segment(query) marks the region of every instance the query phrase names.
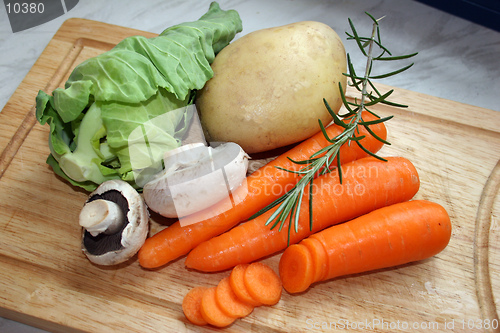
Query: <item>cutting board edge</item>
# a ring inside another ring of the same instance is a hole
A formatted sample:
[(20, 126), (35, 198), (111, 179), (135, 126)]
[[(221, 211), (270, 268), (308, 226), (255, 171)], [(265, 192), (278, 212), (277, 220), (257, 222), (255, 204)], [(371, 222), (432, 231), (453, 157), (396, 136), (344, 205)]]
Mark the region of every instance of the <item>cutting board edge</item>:
[[(92, 44), (94, 40), (98, 44), (106, 43), (112, 46), (129, 36), (136, 35), (142, 35), (149, 38), (158, 35), (153, 33), (138, 30), (82, 18), (70, 18), (64, 21), (37, 59), (32, 67), (11, 96), (0, 113), (0, 121), (5, 117), (9, 117), (11, 112), (19, 112), (19, 108), (12, 106), (13, 102), (21, 93), (23, 87), (39, 86), (37, 90), (43, 90), (49, 93), (59, 85), (61, 79), (67, 72), (72, 63), (65, 61), (68, 57), (74, 61), (82, 47), (86, 44)], [(21, 123), (17, 128), (13, 128), (12, 131), (7, 134), (9, 138), (0, 155), (0, 179), (17, 153), (24, 140), (29, 134), (33, 127), (37, 124), (35, 98), (23, 102), (23, 110), (27, 110)], [(40, 72), (34, 69), (41, 67), (48, 68), (46, 65), (47, 54), (54, 50), (58, 50), (62, 47), (60, 43), (56, 45), (56, 41), (66, 42), (67, 44), (64, 50), (65, 55), (62, 62), (54, 70), (47, 73), (44, 77), (48, 79), (48, 83), (44, 86), (40, 86), (36, 84), (35, 77), (39, 76)], [(113, 30), (113, 34), (109, 33), (109, 30)]]
[[(389, 101), (408, 105), (404, 108), (378, 104), (382, 106), (401, 112), (407, 112), (414, 113), (436, 119), (485, 130), (497, 133), (500, 133), (500, 111), (496, 111), (460, 102), (449, 100), (439, 97), (413, 91), (403, 88), (395, 87), (376, 82), (374, 84), (381, 93), (394, 89), (393, 96), (388, 99)], [(433, 112), (432, 104), (444, 103), (449, 104), (450, 113), (441, 113)], [(346, 96), (351, 99), (360, 99), (361, 94), (353, 88), (348, 87)], [(411, 96), (410, 100), (418, 102), (425, 106), (424, 108), (416, 108), (414, 103), (408, 103), (408, 96)], [(472, 118), (473, 114), (481, 114), (481, 118)]]
[(479, 307), (483, 320), (487, 319), (499, 321), (498, 311), (496, 306), (495, 297), (492, 286), (490, 267), (489, 248), (491, 227), (493, 223), (491, 213), (494, 209), (495, 199), (500, 198), (500, 161), (499, 159), (488, 178), (481, 194), (475, 222), (475, 230), (473, 247), (474, 261), (474, 271), (476, 295)]

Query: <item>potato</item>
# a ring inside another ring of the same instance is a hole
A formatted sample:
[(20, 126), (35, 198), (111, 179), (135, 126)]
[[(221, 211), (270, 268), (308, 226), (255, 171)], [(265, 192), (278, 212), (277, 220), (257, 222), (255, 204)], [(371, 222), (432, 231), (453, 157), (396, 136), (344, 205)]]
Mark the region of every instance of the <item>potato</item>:
[(212, 65), (214, 75), (198, 93), (196, 103), (204, 131), (209, 141), (231, 141), (237, 143), (248, 153), (254, 153), (266, 151), (301, 141), (320, 131), (318, 118), (326, 125), (332, 120), (323, 102), (324, 97), (333, 110), (338, 112), (342, 104), (338, 85), (340, 81), (345, 90), (346, 82), (346, 56), (343, 43), (335, 31), (323, 23), (311, 21), (304, 21), (283, 26), (255, 31), (244, 36), (225, 47), (216, 57)]

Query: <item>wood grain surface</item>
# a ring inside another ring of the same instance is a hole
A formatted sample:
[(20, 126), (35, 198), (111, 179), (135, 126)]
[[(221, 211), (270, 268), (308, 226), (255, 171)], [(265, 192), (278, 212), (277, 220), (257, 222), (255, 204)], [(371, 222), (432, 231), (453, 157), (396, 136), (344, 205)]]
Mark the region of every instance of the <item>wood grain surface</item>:
[[(433, 258), (399, 267), (345, 277), (319, 283), (300, 295), (284, 294), (277, 306), (256, 308), (250, 316), (237, 321), (224, 330), (230, 332), (374, 331), (469, 332), (498, 331), (491, 327), (498, 322), (497, 309), (500, 305), (500, 196), (500, 113), (493, 111), (395, 88), (394, 100), (410, 106), (405, 110), (380, 105), (376, 110), (382, 115), (396, 115), (387, 123), (391, 145), (383, 148), (381, 155), (400, 155), (409, 158), (420, 172), (421, 188), (415, 198), (431, 200), (445, 206), (453, 222), (452, 239), (445, 250)], [(82, 19), (70, 19), (63, 24), (0, 114), (0, 287), (0, 315), (56, 332), (167, 332), (214, 331), (211, 327), (196, 328), (184, 318), (180, 303), (189, 289), (199, 285), (214, 286), (227, 272), (209, 274), (186, 270), (183, 258), (153, 271), (141, 269), (135, 258), (117, 267), (103, 268), (91, 264), (80, 251), (80, 229), (76, 220), (88, 193), (73, 187), (56, 176), (45, 162), (48, 152), (48, 126), (39, 126), (34, 117), (34, 100), (39, 89), (49, 92), (63, 84), (74, 66), (83, 60), (108, 50), (125, 37), (138, 34), (150, 37), (154, 34)], [(168, 221), (153, 215), (151, 233), (161, 229)], [(280, 253), (263, 260), (277, 270)], [(391, 87), (379, 85), (383, 91)]]

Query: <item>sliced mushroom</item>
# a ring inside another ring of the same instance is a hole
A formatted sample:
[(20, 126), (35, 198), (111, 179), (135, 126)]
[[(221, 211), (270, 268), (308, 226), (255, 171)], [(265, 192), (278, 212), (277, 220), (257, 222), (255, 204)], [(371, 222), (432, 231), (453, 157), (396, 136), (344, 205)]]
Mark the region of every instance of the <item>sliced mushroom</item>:
[(170, 151), (165, 156), (165, 169), (156, 175), (151, 181), (144, 185), (143, 194), (146, 203), (150, 209), (166, 217), (179, 218), (186, 216), (204, 209), (229, 196), (232, 191), (244, 182), (248, 166), (248, 156), (237, 143), (223, 143), (214, 148), (199, 144), (189, 144)]
[(135, 255), (143, 244), (148, 234), (149, 216), (146, 205), (137, 191), (127, 182), (119, 180), (111, 180), (102, 183), (95, 191), (91, 193), (79, 216), (79, 222), (82, 227), (82, 250), (91, 262), (101, 265), (112, 265), (122, 263)]

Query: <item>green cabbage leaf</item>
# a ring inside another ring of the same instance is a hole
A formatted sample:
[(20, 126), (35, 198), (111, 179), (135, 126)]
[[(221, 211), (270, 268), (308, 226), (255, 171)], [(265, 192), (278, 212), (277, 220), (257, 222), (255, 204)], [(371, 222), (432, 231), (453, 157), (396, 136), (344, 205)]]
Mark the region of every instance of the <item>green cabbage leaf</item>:
[(242, 23), (238, 13), (233, 10), (222, 11), (217, 3), (212, 2), (207, 13), (197, 21), (184, 23), (167, 28), (158, 37), (150, 38), (135, 36), (126, 38), (109, 51), (85, 61), (75, 67), (64, 87), (55, 89), (51, 95), (39, 90), (36, 100), (36, 117), (40, 124), (50, 126), (49, 142), (50, 154), (46, 161), (57, 174), (76, 186), (92, 191), (101, 183), (110, 179), (123, 179), (139, 189), (143, 184), (138, 183), (135, 171), (152, 165), (161, 166), (163, 155), (166, 151), (179, 147), (189, 124), (191, 113), (185, 111), (192, 105), (195, 91), (201, 88), (214, 75), (210, 65), (216, 56), (242, 29)]

